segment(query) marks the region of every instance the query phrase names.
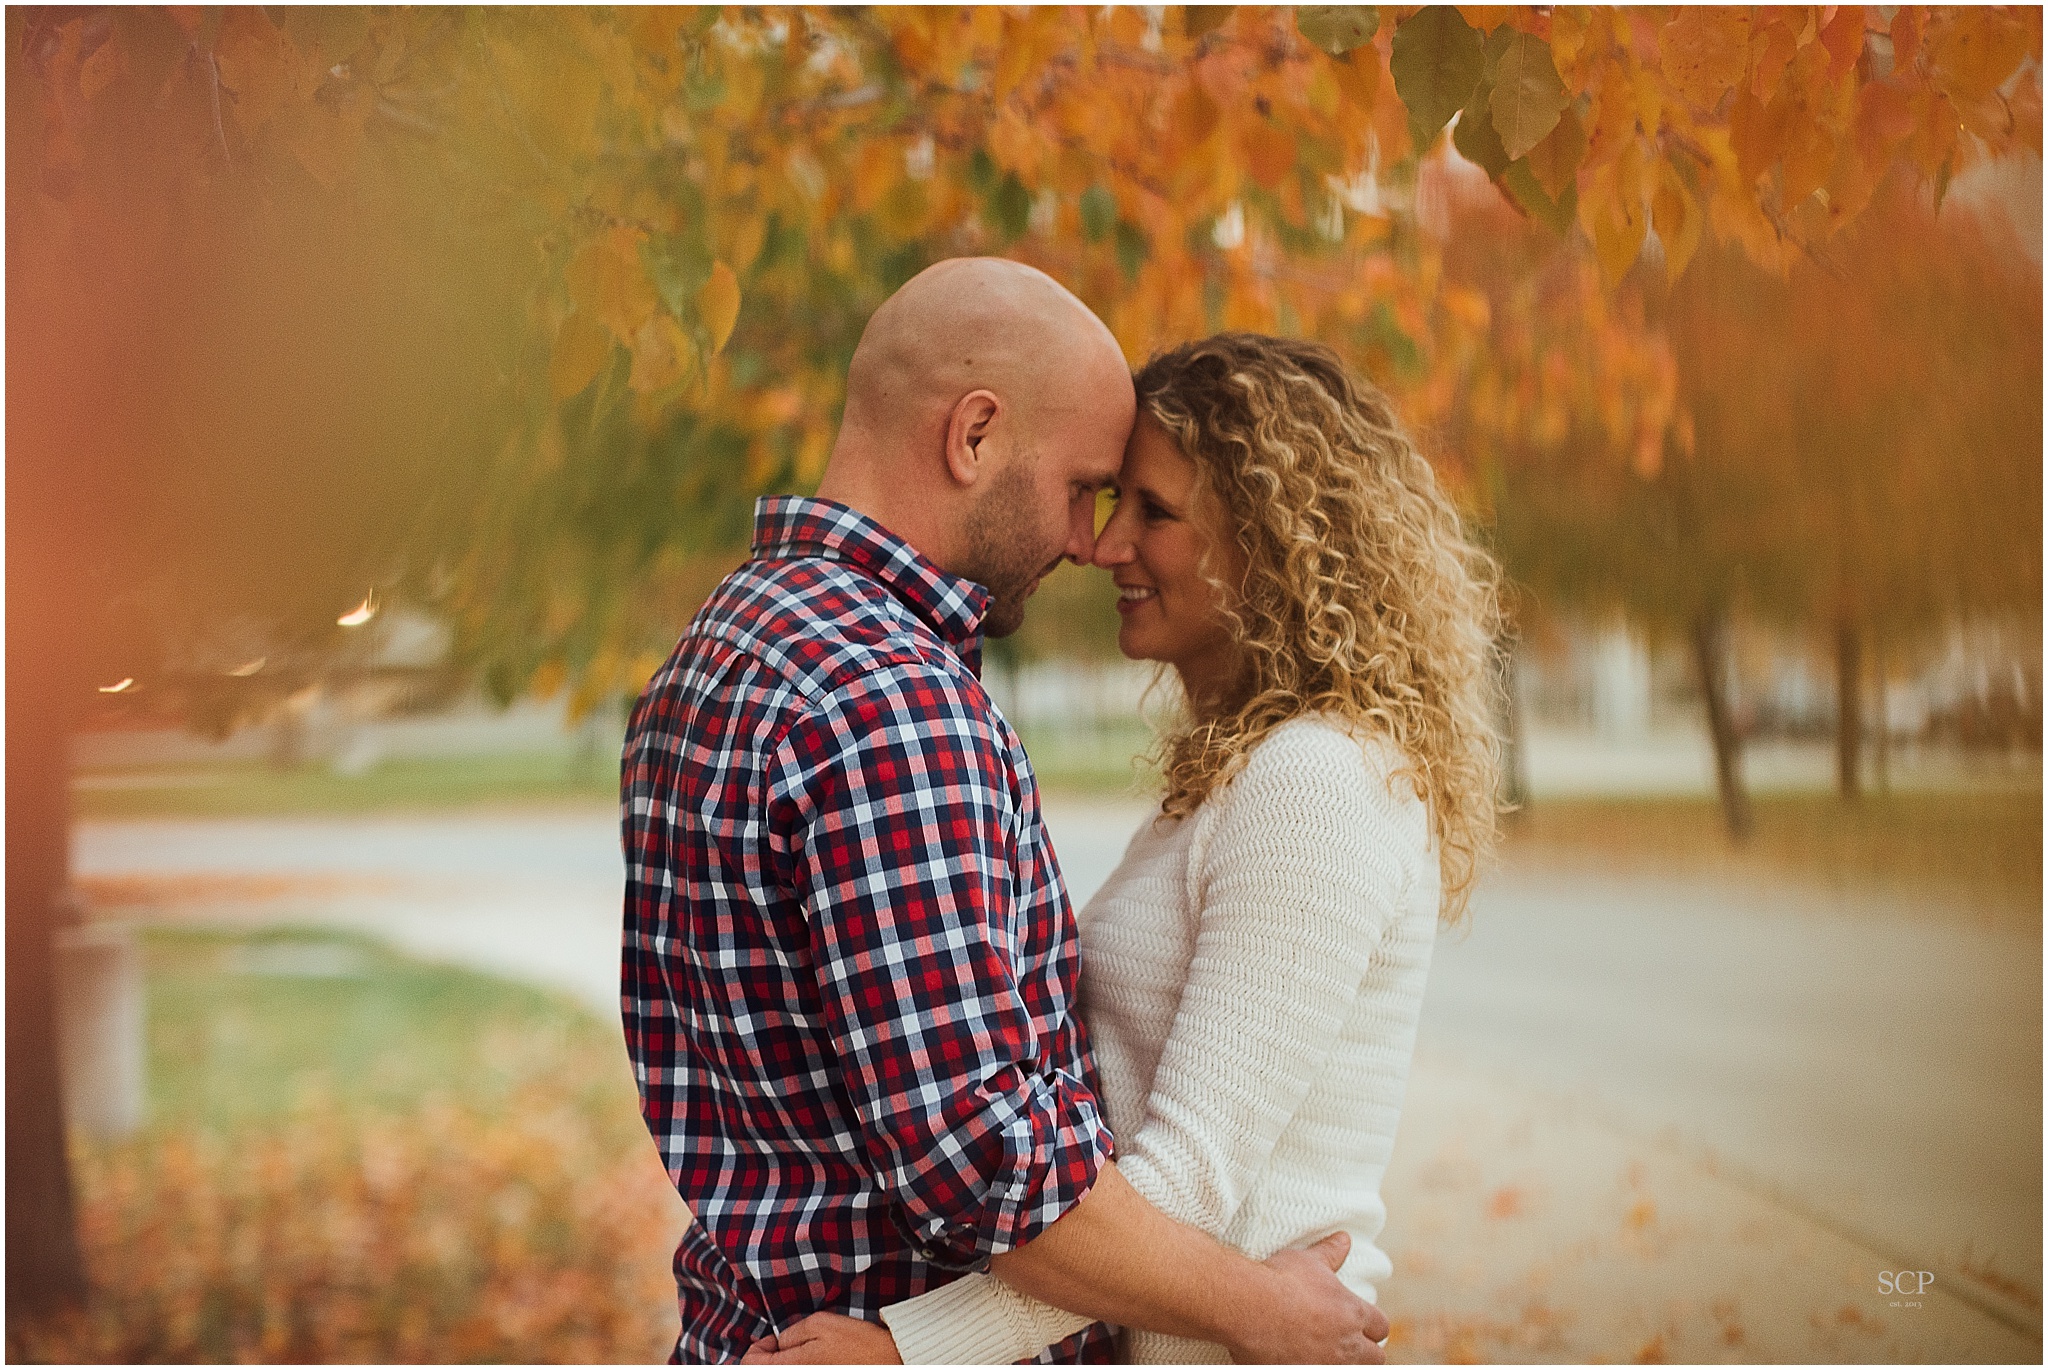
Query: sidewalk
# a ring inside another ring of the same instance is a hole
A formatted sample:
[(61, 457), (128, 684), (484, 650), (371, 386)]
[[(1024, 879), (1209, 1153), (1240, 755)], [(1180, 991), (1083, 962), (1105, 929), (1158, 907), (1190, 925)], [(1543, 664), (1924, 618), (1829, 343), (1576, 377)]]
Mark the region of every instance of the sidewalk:
[(1727, 1175), (1672, 1141), (1651, 1141), (1617, 1130), (1591, 1101), (1538, 1093), (1499, 1073), (1438, 1053), (1417, 1059), (1393, 1163), (1383, 1189), (1390, 1217), (1381, 1242), (1395, 1263), (1382, 1303), (1393, 1325), (1388, 1357), (1395, 1362), (2039, 1362), (2041, 1344), (1935, 1282), (1924, 1294), (1899, 1296), (1879, 1287), (1885, 1259)]

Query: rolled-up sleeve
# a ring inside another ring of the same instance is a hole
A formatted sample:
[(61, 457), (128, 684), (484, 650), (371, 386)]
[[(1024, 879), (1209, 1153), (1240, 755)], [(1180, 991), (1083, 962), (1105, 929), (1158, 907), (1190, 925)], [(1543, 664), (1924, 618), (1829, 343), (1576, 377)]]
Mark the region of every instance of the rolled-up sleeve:
[(1055, 1053), (1019, 983), (1019, 847), (1023, 796), (986, 710), (965, 699), (958, 678), (912, 664), (883, 667), (830, 694), (796, 720), (776, 746), (770, 840), (805, 911), (833, 1067), (858, 1120), (860, 1148), (876, 1185), (896, 1202), (898, 1226), (925, 1258), (942, 1267), (967, 1270), (1030, 1240), (1086, 1195), (1112, 1145), (1093, 1092)]

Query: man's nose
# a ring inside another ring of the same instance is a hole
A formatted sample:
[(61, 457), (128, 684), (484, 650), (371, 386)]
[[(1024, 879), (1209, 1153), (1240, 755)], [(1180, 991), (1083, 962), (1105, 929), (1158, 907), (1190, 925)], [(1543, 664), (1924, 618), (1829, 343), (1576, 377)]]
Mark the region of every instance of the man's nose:
[(1065, 555), (1076, 565), (1089, 565), (1094, 558), (1097, 541), (1094, 524), (1094, 503), (1092, 498), (1084, 509), (1077, 509), (1070, 518), (1070, 535)]

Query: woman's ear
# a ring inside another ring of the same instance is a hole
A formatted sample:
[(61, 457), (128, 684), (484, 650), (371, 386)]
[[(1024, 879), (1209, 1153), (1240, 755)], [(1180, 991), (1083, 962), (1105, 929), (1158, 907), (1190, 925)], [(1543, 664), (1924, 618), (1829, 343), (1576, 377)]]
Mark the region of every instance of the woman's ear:
[(948, 468), (956, 482), (965, 487), (974, 485), (986, 466), (984, 445), (1004, 411), (1004, 405), (999, 396), (986, 389), (970, 391), (957, 402), (950, 414), (945, 436), (945, 455)]

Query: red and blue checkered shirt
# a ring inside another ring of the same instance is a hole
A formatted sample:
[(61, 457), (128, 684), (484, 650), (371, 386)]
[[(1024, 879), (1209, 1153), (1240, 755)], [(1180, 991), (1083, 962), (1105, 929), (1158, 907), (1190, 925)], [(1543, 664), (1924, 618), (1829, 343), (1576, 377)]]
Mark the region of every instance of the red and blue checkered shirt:
[[(821, 1309), (866, 1318), (1029, 1241), (1084, 1196), (1113, 1145), (1096, 1103), (1093, 1063), (1074, 1007), (1079, 944), (1023, 747), (978, 680), (984, 588), (941, 571), (872, 521), (830, 501), (774, 497), (757, 505), (752, 559), (714, 592), (635, 706), (624, 749), (622, 791), (626, 864), (621, 1012), (647, 1121), (673, 1182), (696, 1216), (676, 1252), (683, 1361), (736, 1360), (755, 1339)], [(1100, 1324), (1048, 1351), (1043, 1360), (1106, 1360), (1113, 1348)]]

